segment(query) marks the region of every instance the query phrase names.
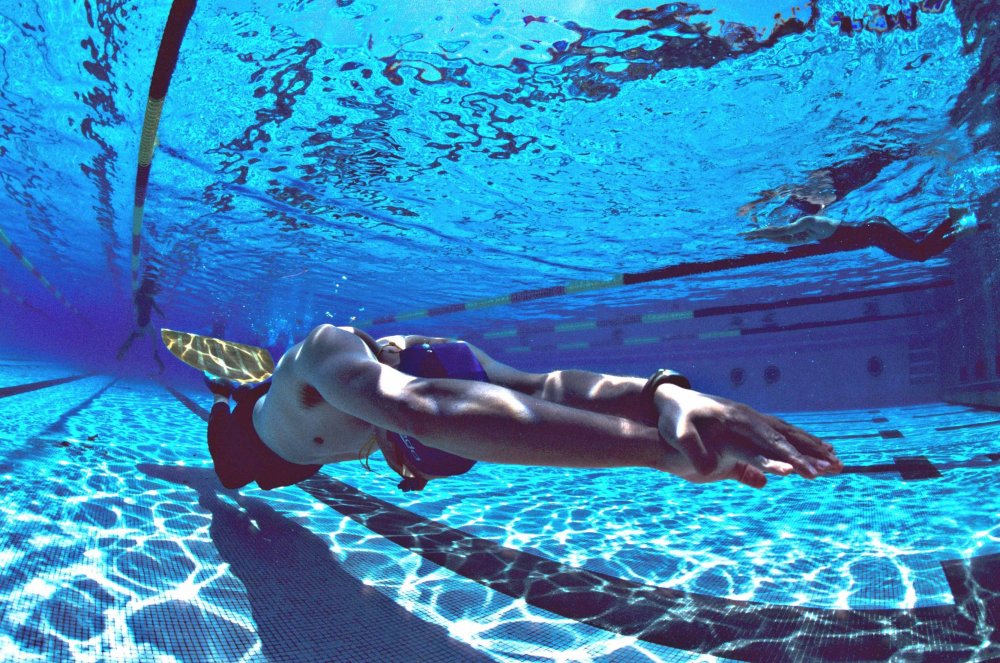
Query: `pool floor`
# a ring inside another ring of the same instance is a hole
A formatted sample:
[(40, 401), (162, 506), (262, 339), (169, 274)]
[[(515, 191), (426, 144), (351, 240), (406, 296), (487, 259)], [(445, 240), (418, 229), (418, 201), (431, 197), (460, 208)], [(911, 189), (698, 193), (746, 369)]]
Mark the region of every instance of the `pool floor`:
[(225, 491), (215, 478), (205, 443), (208, 394), (100, 375), (74, 375), (59, 366), (0, 359), (0, 564), (0, 661), (386, 661), (993, 660), (1000, 653), (1000, 413), (940, 403), (891, 409), (788, 413), (786, 418), (832, 441), (848, 468), (842, 475), (814, 481), (776, 477), (763, 492), (728, 483), (699, 487), (647, 470), (574, 470), (477, 465), (467, 476), (435, 481), (423, 493), (402, 493), (377, 455), (369, 473), (356, 462), (332, 466), (297, 486), (273, 491)]

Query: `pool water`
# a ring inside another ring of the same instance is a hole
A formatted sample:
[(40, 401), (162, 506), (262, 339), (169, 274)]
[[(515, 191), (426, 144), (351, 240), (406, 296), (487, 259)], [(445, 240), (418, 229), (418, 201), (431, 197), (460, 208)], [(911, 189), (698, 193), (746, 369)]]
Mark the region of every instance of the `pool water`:
[[(1000, 104), (1000, 4), (995, 0), (926, 0), (879, 5), (860, 0), (675, 3), (402, 0), (0, 1), (0, 661), (345, 661), (1000, 661)], [(408, 333), (468, 339), (502, 362), (535, 373), (570, 368), (644, 377), (662, 366), (682, 371), (697, 388), (783, 417), (834, 444), (846, 470), (814, 481), (775, 477), (759, 492), (731, 481), (699, 486), (648, 469), (585, 470), (478, 464), (466, 475), (433, 481), (422, 493), (403, 493), (382, 458), (332, 465), (295, 486), (270, 491), (222, 488), (205, 445), (210, 399), (197, 374), (165, 351), (157, 332), (164, 327), (261, 346), (275, 357), (323, 323), (360, 326), (376, 336)], [(746, 231), (780, 226), (821, 203), (823, 214), (854, 224), (880, 215), (916, 239), (958, 210), (973, 230), (927, 261), (899, 260), (878, 247), (839, 251), (746, 240)]]

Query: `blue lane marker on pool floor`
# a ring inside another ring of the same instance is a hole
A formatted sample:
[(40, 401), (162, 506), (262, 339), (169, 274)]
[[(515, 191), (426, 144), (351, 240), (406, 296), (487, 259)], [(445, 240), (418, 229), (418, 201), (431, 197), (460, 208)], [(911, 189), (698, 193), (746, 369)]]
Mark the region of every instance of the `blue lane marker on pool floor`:
[(0, 388), (0, 398), (4, 398), (64, 384), (92, 376), (94, 374), (82, 374), (63, 378), (42, 381), (20, 385)]
[[(887, 660), (917, 648), (928, 659), (970, 660), (976, 654), (1000, 655), (1000, 643), (995, 639), (984, 647), (981, 634), (995, 616), (988, 611), (968, 612), (963, 605), (967, 595), (956, 596), (956, 605), (894, 610), (839, 610), (772, 605), (727, 599), (643, 584), (569, 566), (482, 539), (409, 512), (321, 474), (298, 484), (305, 492), (378, 534), (440, 566), (504, 594), (550, 612), (601, 629), (660, 645), (741, 660), (760, 660), (760, 652), (767, 651), (768, 660)], [(964, 574), (978, 579), (994, 569), (992, 558), (944, 561), (943, 565), (954, 577)], [(997, 593), (986, 586), (990, 606), (997, 606)]]

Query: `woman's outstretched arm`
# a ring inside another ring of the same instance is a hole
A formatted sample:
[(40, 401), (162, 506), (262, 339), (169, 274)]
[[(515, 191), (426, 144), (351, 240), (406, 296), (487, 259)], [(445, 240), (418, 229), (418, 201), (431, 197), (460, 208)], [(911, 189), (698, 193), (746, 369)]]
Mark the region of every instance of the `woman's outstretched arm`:
[[(714, 450), (714, 466), (695, 469), (690, 459), (665, 443), (658, 428), (623, 417), (601, 414), (540, 399), (494, 384), (463, 380), (415, 378), (375, 361), (355, 335), (327, 325), (316, 329), (303, 344), (297, 364), (303, 380), (313, 385), (331, 406), (376, 426), (418, 438), (425, 444), (463, 457), (486, 462), (571, 467), (648, 467), (690, 478), (695, 475), (710, 481), (735, 478), (751, 485), (763, 484), (763, 472), (788, 473), (794, 468), (765, 451), (780, 434), (769, 423), (766, 417), (747, 408), (739, 410), (720, 400), (707, 410), (702, 402), (685, 400), (680, 404), (661, 388), (655, 395), (669, 399), (671, 435), (702, 442)], [(811, 478), (818, 473), (802, 464), (800, 473)]]

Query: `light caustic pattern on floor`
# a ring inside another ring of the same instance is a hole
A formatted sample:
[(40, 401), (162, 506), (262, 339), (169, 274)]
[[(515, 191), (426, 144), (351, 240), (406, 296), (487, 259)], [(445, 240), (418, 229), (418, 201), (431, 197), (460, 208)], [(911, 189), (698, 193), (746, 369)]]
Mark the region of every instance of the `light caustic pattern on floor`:
[[(478, 465), (466, 476), (435, 482), (421, 494), (402, 494), (377, 455), (370, 474), (354, 463), (328, 467), (318, 478), (279, 491), (224, 491), (213, 476), (205, 443), (206, 394), (172, 392), (160, 386), (93, 376), (27, 391), (18, 387), (66, 377), (67, 371), (27, 362), (5, 362), (0, 375), (0, 567), (0, 658), (7, 660), (141, 660), (167, 653), (177, 660), (359, 660), (376, 653), (384, 660), (406, 660), (419, 650), (425, 660), (688, 660), (699, 656), (753, 659), (747, 650), (664, 628), (664, 620), (696, 619), (704, 596), (737, 611), (778, 608), (818, 615), (876, 615), (885, 628), (900, 626), (890, 614), (912, 611), (918, 621), (959, 602), (947, 560), (993, 560), (1000, 548), (997, 477), (1000, 467), (1000, 414), (941, 404), (884, 410), (791, 414), (788, 418), (833, 441), (849, 469), (842, 476), (809, 482), (796, 478), (776, 479), (762, 492), (731, 484), (695, 486), (646, 470), (589, 471)], [(970, 607), (963, 657), (987, 657), (996, 652), (996, 625)], [(633, 615), (623, 622), (611, 603), (632, 592), (631, 604), (673, 600), (672, 614)], [(589, 595), (609, 604), (583, 616), (584, 605), (558, 602), (589, 582), (601, 585)], [(545, 576), (550, 590), (520, 589), (520, 572)], [(895, 649), (886, 635), (887, 651), (919, 651), (921, 638)], [(996, 605), (996, 595), (980, 592), (970, 604)]]

